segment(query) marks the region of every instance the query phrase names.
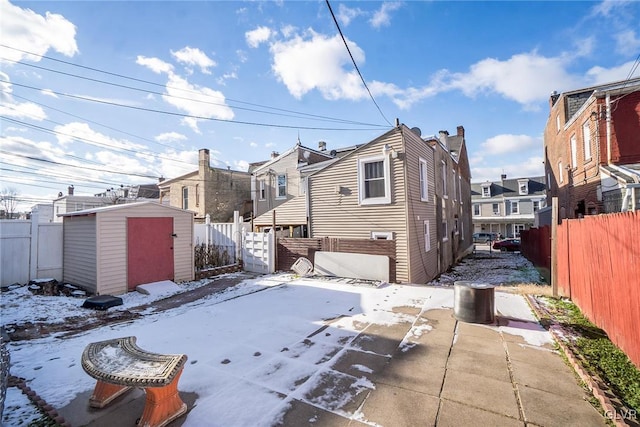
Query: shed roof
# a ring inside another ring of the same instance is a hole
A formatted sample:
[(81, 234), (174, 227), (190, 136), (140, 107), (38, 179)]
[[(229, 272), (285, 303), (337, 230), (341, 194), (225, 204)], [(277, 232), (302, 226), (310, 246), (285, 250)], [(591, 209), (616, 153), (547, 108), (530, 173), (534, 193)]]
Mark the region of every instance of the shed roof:
[(161, 204), (157, 202), (149, 201), (145, 201), (143, 202), (131, 203), (106, 206), (77, 211), (62, 214), (58, 215), (61, 217), (80, 216), (86, 215), (97, 214), (103, 212), (107, 212), (124, 209), (129, 209), (146, 205), (155, 205), (165, 209), (167, 209), (179, 212), (184, 212), (192, 215), (195, 213), (188, 211), (182, 209), (166, 205)]

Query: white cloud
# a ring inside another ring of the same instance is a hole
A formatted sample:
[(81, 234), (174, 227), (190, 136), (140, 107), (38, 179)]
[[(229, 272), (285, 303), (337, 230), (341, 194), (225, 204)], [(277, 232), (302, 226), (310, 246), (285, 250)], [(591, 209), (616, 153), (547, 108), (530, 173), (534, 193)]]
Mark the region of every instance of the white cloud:
[(402, 2), (384, 2), (381, 6), (379, 10), (376, 11), (372, 17), (369, 22), (373, 27), (378, 29), (384, 26), (389, 26), (391, 20), (390, 13), (398, 9), (402, 6)]
[(635, 30), (626, 30), (618, 33), (614, 36), (616, 43), (616, 50), (619, 54), (624, 55), (628, 55), (632, 52), (637, 52), (640, 48), (640, 38), (636, 34)]
[(58, 97), (52, 90), (48, 89), (44, 89), (39, 92), (43, 95), (48, 96), (55, 98), (59, 98)]
[(259, 146), (258, 145), (256, 142), (255, 142), (250, 142), (249, 146), (250, 144), (250, 147), (254, 148)]
[[(270, 48), (273, 55), (273, 61), (272, 68), (278, 79), (282, 81), (294, 97), (300, 98), (309, 91), (317, 88), (326, 99), (359, 99), (366, 96), (366, 92), (355, 70), (347, 72), (345, 68), (353, 69), (351, 61), (340, 36), (329, 37), (311, 32), (311, 38), (304, 39), (300, 35), (289, 40), (274, 42)], [(354, 43), (348, 41), (352, 53), (356, 62), (361, 66), (365, 61), (364, 51)]]
[(243, 171), (247, 171), (249, 167), (249, 162), (248, 162), (244, 160), (240, 160), (238, 161), (234, 161), (233, 164), (235, 169), (238, 170)]
[(520, 153), (537, 148), (542, 150), (543, 139), (539, 137), (533, 137), (526, 135), (501, 134), (488, 139), (481, 144), (483, 154), (492, 155), (502, 155), (510, 153)]
[(340, 23), (345, 27), (349, 25), (352, 20), (365, 13), (361, 9), (357, 8), (350, 8), (341, 3), (340, 5), (339, 3), (337, 18)]
[(169, 74), (173, 73), (173, 65), (170, 64), (157, 58), (146, 57), (139, 55), (136, 60), (136, 64), (141, 65), (146, 67), (152, 71), (158, 74), (165, 73)]
[(297, 31), (297, 27), (296, 27), (292, 25), (284, 25), (286, 26), (282, 27), (280, 31), (282, 35), (286, 38), (288, 38), (292, 36)]
[[(600, 66), (593, 67), (587, 71), (587, 75), (590, 80), (590, 84), (595, 85), (619, 81), (627, 79), (632, 68), (635, 64), (635, 61), (629, 61), (629, 62), (608, 69)], [(636, 68), (635, 71), (631, 77), (640, 77), (640, 68)]]
[(155, 140), (159, 142), (175, 142), (187, 140), (187, 138), (185, 135), (175, 132), (166, 132), (168, 133), (163, 133), (158, 135), (154, 137)]
[(632, 1), (624, 0), (605, 0), (597, 4), (592, 8), (591, 15), (596, 16), (600, 15), (606, 17), (610, 16), (612, 12), (618, 9), (624, 8), (628, 4)]
[(80, 144), (86, 144), (118, 151), (125, 150), (142, 150), (147, 148), (144, 145), (133, 143), (125, 139), (119, 140), (103, 134), (94, 130), (87, 123), (74, 122), (54, 127), (56, 134), (56, 138), (61, 145), (65, 146), (77, 141)]
[(253, 48), (257, 48), (260, 44), (269, 40), (269, 39), (274, 33), (269, 27), (261, 26), (253, 30), (245, 33), (245, 38), (248, 45)]
[(227, 73), (226, 73), (216, 79), (216, 82), (220, 85), (226, 85), (227, 80), (234, 79), (238, 79), (238, 77), (235, 71)]
[(276, 144), (272, 142), (268, 143), (266, 143), (265, 146), (267, 148), (271, 148), (276, 146)]
[[(78, 49), (75, 38), (76, 34), (76, 27), (62, 15), (46, 12), (44, 16), (40, 15), (29, 9), (13, 5), (6, 0), (0, 0), (0, 12), (2, 16), (2, 25), (0, 25), (0, 38), (3, 44), (39, 55), (44, 55), (50, 49), (69, 57), (77, 53)], [(13, 61), (19, 61), (26, 59), (36, 62), (40, 61), (41, 57), (27, 54), (13, 49), (0, 47), (0, 56)]]
[(508, 178), (515, 178), (539, 176), (544, 176), (544, 171), (543, 158), (540, 156), (532, 156), (520, 162), (498, 163), (494, 166), (486, 167), (473, 167), (471, 170), (472, 182), (481, 182), (498, 180), (502, 174), (506, 174)]
[(245, 63), (248, 59), (247, 53), (245, 51), (241, 50), (236, 50), (236, 54), (238, 58), (238, 59), (241, 63)]
[(203, 52), (200, 49), (187, 46), (177, 52), (171, 51), (171, 54), (181, 63), (191, 66), (198, 66), (203, 74), (211, 74), (210, 68), (217, 66), (216, 62), (211, 59)]
[(31, 102), (17, 102), (12, 95), (13, 91), (13, 86), (10, 82), (10, 77), (6, 74), (0, 71), (0, 79), (5, 80), (0, 82), (0, 115), (17, 118), (28, 118), (39, 121), (44, 120), (47, 116), (44, 110), (38, 105)]

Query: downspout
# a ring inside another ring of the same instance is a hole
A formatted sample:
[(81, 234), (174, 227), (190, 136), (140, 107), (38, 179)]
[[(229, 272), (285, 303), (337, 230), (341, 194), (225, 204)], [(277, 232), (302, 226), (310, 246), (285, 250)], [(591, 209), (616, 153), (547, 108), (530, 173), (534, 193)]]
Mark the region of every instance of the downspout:
[(611, 93), (607, 92), (606, 97), (606, 131), (607, 153), (607, 163), (611, 165), (611, 103), (610, 94)]

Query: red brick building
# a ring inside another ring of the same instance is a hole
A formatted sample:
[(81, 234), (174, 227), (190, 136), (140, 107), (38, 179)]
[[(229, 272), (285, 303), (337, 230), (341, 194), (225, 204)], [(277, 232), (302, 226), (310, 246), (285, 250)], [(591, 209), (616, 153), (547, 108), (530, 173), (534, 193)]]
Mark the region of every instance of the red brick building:
[(553, 197), (558, 197), (560, 218), (576, 218), (586, 215), (640, 209), (640, 77), (619, 82), (575, 90), (559, 94), (553, 93), (550, 99), (550, 114), (544, 132), (545, 168), (548, 190), (548, 205)]

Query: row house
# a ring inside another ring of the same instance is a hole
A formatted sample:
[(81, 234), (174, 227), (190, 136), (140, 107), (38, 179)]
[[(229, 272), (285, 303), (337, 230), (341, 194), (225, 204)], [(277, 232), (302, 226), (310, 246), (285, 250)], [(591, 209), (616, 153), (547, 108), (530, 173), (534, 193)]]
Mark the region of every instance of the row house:
[(619, 82), (590, 87), (561, 93), (552, 93), (550, 100), (550, 113), (544, 132), (545, 169), (548, 188), (548, 204), (552, 197), (558, 197), (559, 218), (577, 218), (587, 215), (640, 209), (640, 77)]
[(210, 153), (208, 149), (199, 149), (199, 170), (168, 180), (162, 180), (158, 185), (161, 203), (193, 212), (195, 222), (204, 223), (208, 215), (211, 222), (229, 222), (233, 220), (234, 211), (238, 211), (241, 216), (249, 217), (251, 213), (251, 174), (247, 172), (211, 167), (210, 162)]
[(370, 142), (358, 146), (341, 157), (337, 157), (307, 177), (308, 184), (306, 193), (309, 237), (337, 237), (361, 239), (391, 239), (396, 241), (396, 278), (397, 282), (426, 283), (445, 271), (472, 248), (470, 205), (470, 174), (463, 126), (459, 127), (455, 137), (443, 131), (439, 137), (422, 138), (419, 128), (411, 128), (397, 122), (394, 128)]
[(488, 181), (481, 183), (472, 183), (471, 188), (471, 202), (473, 206), (472, 217), (474, 232), (487, 232), (499, 234), (506, 237), (519, 237), (521, 231), (533, 227), (536, 212), (546, 206), (546, 186), (544, 176), (509, 179), (503, 174), (500, 181)]

